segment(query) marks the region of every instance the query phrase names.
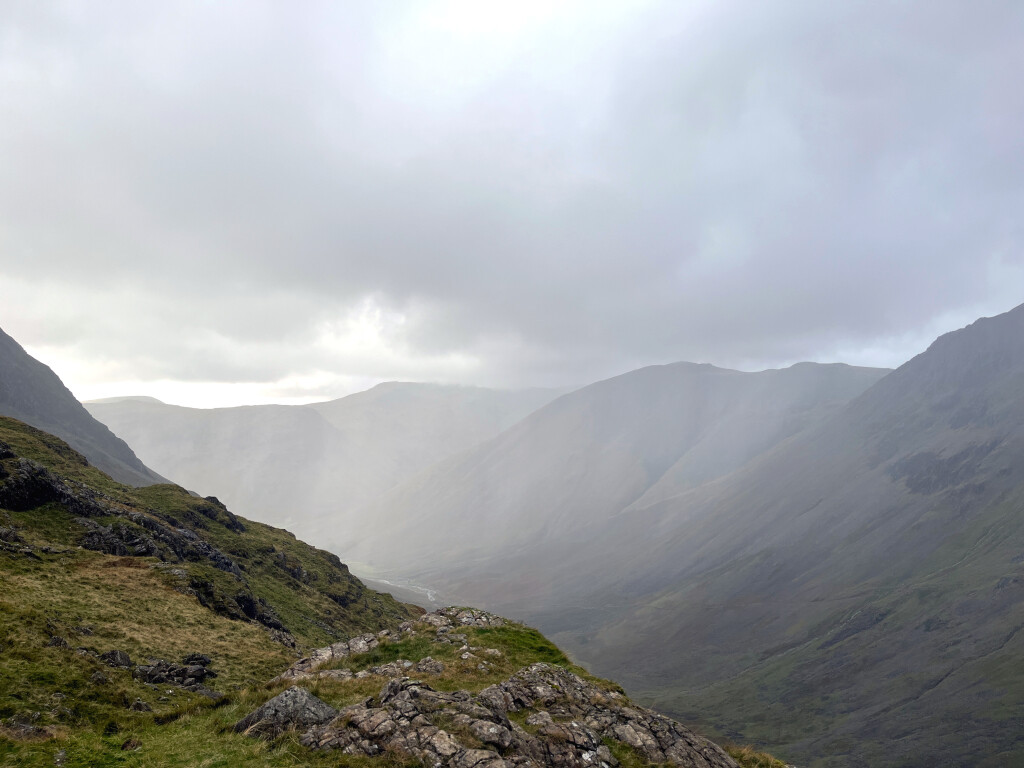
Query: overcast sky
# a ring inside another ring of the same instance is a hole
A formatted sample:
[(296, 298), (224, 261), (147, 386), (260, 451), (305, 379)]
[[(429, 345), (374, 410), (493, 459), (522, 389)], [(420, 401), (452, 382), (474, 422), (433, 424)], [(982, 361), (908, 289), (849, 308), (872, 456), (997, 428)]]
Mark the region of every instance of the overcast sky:
[(192, 406), (327, 399), (391, 378), (505, 386), (581, 384), (647, 364), (689, 359), (754, 370), (808, 359), (894, 366), (923, 349), (935, 335), (1024, 302), (1024, 2), (896, 2), (706, 2), (488, 1), (430, 2), (6, 2), (0, 3), (0, 326), (53, 368), (81, 399), (134, 392)]

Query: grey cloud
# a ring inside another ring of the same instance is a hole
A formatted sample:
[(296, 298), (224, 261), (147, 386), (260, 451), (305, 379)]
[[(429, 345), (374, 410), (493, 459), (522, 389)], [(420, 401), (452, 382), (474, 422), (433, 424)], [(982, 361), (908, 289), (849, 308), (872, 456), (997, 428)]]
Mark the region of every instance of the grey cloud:
[[(993, 284), (991, 269), (1021, 264), (1024, 99), (1015, 77), (1024, 67), (1024, 10), (1017, 2), (922, 2), (904, 3), (652, 3), (605, 25), (559, 22), (485, 77), (465, 61), (467, 83), (412, 76), (431, 61), (401, 61), (394, 44), (411, 5), (255, 4), (104, 4), (98, 11), (24, 3), (6, 8), (0, 34), (0, 165), (0, 232), (5, 243), (0, 276), (96, 292), (116, 281), (153, 309), (147, 322), (124, 322), (110, 306), (108, 321), (64, 324), (93, 346), (159, 373), (199, 379), (273, 378), (318, 367), (315, 330), (368, 297), (409, 320), (393, 337), (396, 348), (429, 357), (463, 353), (483, 358), (476, 379), (521, 384), (584, 380), (645, 363), (684, 359), (763, 366), (873, 344), (881, 337), (906, 334), (965, 306), (1000, 312), (1019, 300), (1024, 284)], [(441, 58), (443, 35), (415, 49)], [(217, 337), (239, 342), (238, 356), (225, 356)]]

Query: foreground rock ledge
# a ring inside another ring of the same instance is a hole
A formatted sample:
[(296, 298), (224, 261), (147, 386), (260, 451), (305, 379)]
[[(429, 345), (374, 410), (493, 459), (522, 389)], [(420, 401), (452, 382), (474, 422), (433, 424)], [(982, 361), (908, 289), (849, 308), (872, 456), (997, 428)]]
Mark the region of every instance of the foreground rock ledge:
[[(291, 727), (302, 731), (301, 744), (316, 750), (340, 750), (343, 754), (373, 756), (389, 752), (406, 755), (434, 768), (505, 768), (539, 766), (555, 768), (616, 768), (620, 764), (613, 753), (626, 748), (651, 764), (669, 764), (686, 768), (736, 768), (736, 762), (717, 746), (667, 717), (633, 705), (622, 694), (600, 688), (562, 667), (540, 662), (521, 669), (506, 680), (474, 694), (468, 691), (442, 692), (415, 678), (394, 676), (377, 695), (337, 712), (301, 687), (293, 686), (238, 723), (236, 730), (269, 737)], [(444, 609), (419, 620), (438, 632), (442, 643), (447, 632), (459, 626), (495, 626), (502, 619), (484, 613)], [(311, 678), (329, 654), (315, 652), (281, 678)], [(336, 645), (335, 659), (353, 652), (350, 643)], [(360, 650), (370, 638), (354, 638)]]
[[(612, 768), (619, 765), (605, 741), (624, 743), (652, 763), (667, 763), (688, 768), (723, 768), (737, 765), (723, 750), (668, 718), (646, 709), (630, 706), (622, 696), (604, 691), (561, 667), (539, 663), (523, 669), (499, 685), (492, 686), (475, 695), (466, 691), (440, 692), (419, 681), (403, 678), (389, 681), (376, 699), (345, 708), (328, 724), (312, 727), (300, 738), (303, 744), (314, 749), (339, 749), (346, 754), (374, 756), (390, 749), (417, 758), (436, 768), (503, 768), (507, 766), (555, 766), (567, 768)], [(523, 726), (508, 716), (517, 713), (528, 713)]]
[[(376, 634), (364, 634), (312, 651), (309, 656), (303, 657), (271, 682), (296, 681), (316, 677), (316, 670), (325, 665), (372, 650), (382, 643), (393, 639), (393, 633), (386, 629)], [(451, 628), (466, 627), (502, 627), (506, 622), (504, 618), (480, 610), (452, 607), (448, 607), (420, 616), (417, 622), (436, 630), (438, 642), (446, 642), (445, 635)], [(402, 622), (398, 629), (398, 636), (415, 635), (415, 622)]]

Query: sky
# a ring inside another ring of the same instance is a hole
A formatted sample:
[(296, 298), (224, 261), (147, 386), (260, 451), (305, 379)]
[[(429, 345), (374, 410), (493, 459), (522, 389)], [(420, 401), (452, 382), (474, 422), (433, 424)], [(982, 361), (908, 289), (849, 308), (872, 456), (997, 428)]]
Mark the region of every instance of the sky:
[(80, 399), (136, 394), (197, 407), (331, 399), (392, 379), (508, 387), (579, 385), (649, 364), (688, 360), (753, 370), (807, 360), (898, 366), (942, 333), (1024, 303), (1024, 3), (1014, 0), (867, 2), (565, 0), (372, 2), (7, 2), (0, 5), (0, 327), (53, 368)]

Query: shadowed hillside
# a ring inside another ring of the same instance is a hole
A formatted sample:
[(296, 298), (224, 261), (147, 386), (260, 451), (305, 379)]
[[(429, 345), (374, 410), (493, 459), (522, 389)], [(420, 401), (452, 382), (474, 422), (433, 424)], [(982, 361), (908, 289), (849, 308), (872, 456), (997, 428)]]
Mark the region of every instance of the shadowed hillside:
[(125, 443), (88, 413), (50, 368), (31, 357), (17, 342), (0, 330), (0, 414), (15, 418), (59, 436), (84, 455), (95, 465), (121, 482), (136, 486), (165, 482), (163, 478), (145, 466)]
[[(453, 564), (465, 565), (479, 559), (510, 557), (533, 561), (548, 555), (555, 559), (601, 534), (616, 516), (665, 496), (710, 483), (821, 420), (878, 380), (887, 371), (838, 365), (801, 364), (787, 369), (747, 373), (688, 363), (643, 368), (564, 395), (489, 442), (440, 464), (373, 504), (370, 516), (413, 531), (416, 535), (386, 544), (384, 531), (369, 532), (350, 553), (350, 557), (385, 573), (397, 571), (405, 576), (424, 563), (420, 576), (431, 586), (445, 586), (448, 572), (438, 573), (428, 563), (429, 553), (443, 547)], [(505, 599), (513, 597), (525, 569), (500, 569)]]
[[(641, 455), (618, 435), (586, 426), (594, 441), (537, 441), (525, 425), (544, 416), (559, 418), (576, 393), (553, 404), (487, 447), (447, 463), (445, 473), (404, 496), (410, 520), (444, 527), (446, 510), (454, 510), (452, 530), (475, 531), (472, 514), (501, 530), (519, 531), (520, 548), (455, 548), (450, 567), (426, 564), (404, 575), (461, 598), (530, 618), (602, 674), (613, 675), (672, 713), (698, 716), (725, 735), (760, 741), (799, 764), (824, 765), (1006, 765), (1024, 755), (1016, 719), (1024, 692), (1021, 628), (1024, 476), (1024, 307), (951, 333), (848, 403), (708, 482), (646, 488), (662, 446), (686, 434), (686, 425), (652, 404), (649, 421), (635, 408), (620, 407), (622, 423), (649, 425), (641, 445), (655, 448)], [(538, 456), (536, 474), (521, 474), (517, 457)], [(628, 457), (616, 483), (607, 480), (613, 457)]]

